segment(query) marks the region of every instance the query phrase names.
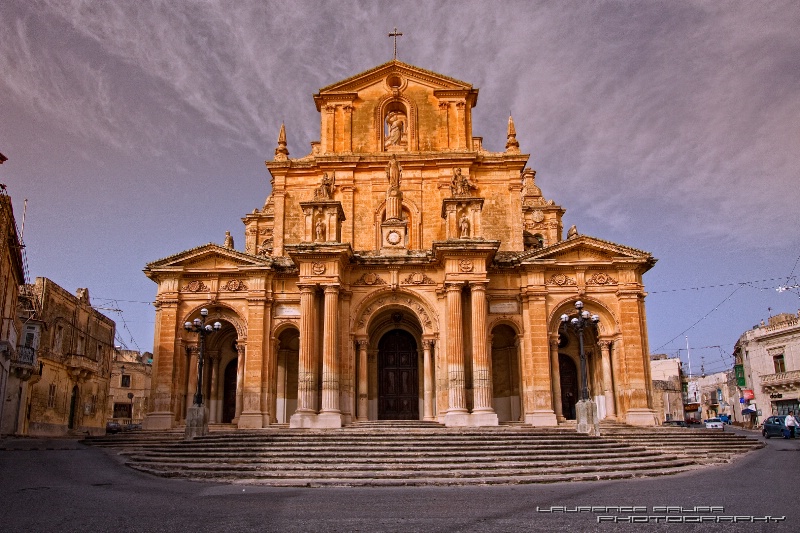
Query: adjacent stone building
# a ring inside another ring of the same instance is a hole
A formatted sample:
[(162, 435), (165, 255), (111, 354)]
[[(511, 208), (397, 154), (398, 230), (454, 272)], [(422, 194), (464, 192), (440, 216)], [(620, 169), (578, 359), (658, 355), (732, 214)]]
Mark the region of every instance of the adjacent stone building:
[(152, 363), (152, 355), (148, 352), (141, 353), (133, 350), (117, 349), (113, 358), (109, 388), (107, 420), (116, 421), (122, 425), (141, 424), (147, 412), (149, 395), (151, 387)]
[[(20, 395), (24, 392), (27, 380), (30, 376), (35, 364), (35, 354), (30, 348), (30, 339), (23, 335), (23, 324), (17, 314), (19, 287), (25, 283), (25, 276), (22, 253), (22, 243), (18, 232), (11, 199), (7, 193), (5, 185), (0, 184), (0, 310), (3, 314), (0, 318), (0, 434), (10, 434), (15, 432), (18, 419), (17, 415)], [(0, 164), (7, 159), (0, 153)]]
[(655, 425), (642, 277), (656, 262), (649, 253), (578, 233), (573, 226), (564, 239), (562, 206), (542, 195), (509, 116), (505, 151), (490, 153), (473, 133), (472, 113), (479, 91), (465, 82), (394, 60), (321, 89), (312, 99), (320, 115), (321, 134), (307, 155), (290, 159), (283, 126), (273, 160), (267, 161), (271, 190), (263, 205), (244, 216), (244, 241), (237, 250), (229, 233), (223, 246), (209, 243), (148, 264), (144, 273), (157, 284), (152, 403), (144, 427), (169, 428), (183, 423), (194, 394), (198, 367), (197, 335), (183, 328), (207, 308), (209, 323), (220, 322), (222, 329), (207, 336), (202, 391), (213, 423), (232, 423), (242, 428), (260, 428), (278, 422), (300, 428), (338, 427), (360, 420), (421, 419), (457, 426), (495, 425), (504, 421), (521, 421), (544, 427), (573, 417), (579, 386), (578, 338), (561, 329), (561, 314), (575, 314), (575, 301), (582, 300), (587, 310), (600, 316), (600, 326), (586, 338), (590, 393), (603, 417), (641, 425)]
[(111, 363), (114, 352), (115, 322), (91, 307), (88, 289), (78, 289), (75, 296), (49, 279), (37, 277), (35, 283), (26, 287), (26, 297), (36, 300), (36, 322), (41, 325), (37, 340), (38, 370), (29, 383), (29, 390), (22, 404), (22, 415), (18, 433), (34, 436), (59, 436), (71, 434), (104, 434)]
[(684, 405), (685, 394), (683, 390), (683, 377), (682, 364), (679, 357), (670, 358), (665, 354), (651, 355), (651, 371), (654, 393), (653, 400), (654, 408), (660, 421), (685, 420)]
[[(800, 310), (796, 315), (792, 313), (783, 313), (770, 317), (767, 323), (763, 323), (741, 334), (734, 348), (735, 368), (738, 387), (748, 399), (747, 406), (753, 406), (756, 412), (761, 411), (760, 420), (772, 415), (784, 415), (793, 409), (796, 415), (800, 410)], [(751, 390), (754, 397), (749, 399)]]

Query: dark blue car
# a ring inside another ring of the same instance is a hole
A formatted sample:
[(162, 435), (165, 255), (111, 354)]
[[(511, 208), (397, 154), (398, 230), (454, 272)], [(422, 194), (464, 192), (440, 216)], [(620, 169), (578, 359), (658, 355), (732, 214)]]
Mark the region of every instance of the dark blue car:
[(776, 437), (783, 437), (784, 435), (783, 431), (786, 429), (785, 422), (785, 415), (777, 415), (775, 416), (771, 416), (764, 421), (762, 430), (762, 434), (765, 438)]

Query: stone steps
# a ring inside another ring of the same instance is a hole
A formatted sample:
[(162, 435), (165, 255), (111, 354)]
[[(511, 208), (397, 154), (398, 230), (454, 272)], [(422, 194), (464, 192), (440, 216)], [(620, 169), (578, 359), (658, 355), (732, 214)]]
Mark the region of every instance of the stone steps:
[(719, 462), (759, 446), (760, 442), (733, 435), (661, 431), (657, 428), (634, 428), (620, 425), (603, 429), (612, 436), (595, 437), (575, 433), (574, 428), (533, 428), (518, 424), (489, 428), (446, 428), (436, 423), (380, 422), (358, 423), (341, 429), (321, 430), (302, 430), (270, 427), (260, 430), (225, 430), (187, 441), (180, 432), (134, 433), (85, 440), (88, 444), (120, 447), (128, 465), (137, 470), (160, 476), (284, 486), (377, 486), (530, 483), (608, 479), (666, 475), (696, 468), (708, 456)]

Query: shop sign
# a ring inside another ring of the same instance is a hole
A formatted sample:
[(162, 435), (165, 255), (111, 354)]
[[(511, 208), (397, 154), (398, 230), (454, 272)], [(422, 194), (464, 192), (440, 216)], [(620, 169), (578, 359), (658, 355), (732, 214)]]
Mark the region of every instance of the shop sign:
[(745, 389), (741, 392), (743, 393), (743, 398), (747, 400), (755, 399), (754, 398), (754, 393), (752, 389)]

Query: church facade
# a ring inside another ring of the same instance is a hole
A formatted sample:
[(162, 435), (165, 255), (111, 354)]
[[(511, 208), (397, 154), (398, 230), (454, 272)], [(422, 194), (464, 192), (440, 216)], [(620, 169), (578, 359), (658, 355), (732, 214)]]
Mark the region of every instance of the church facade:
[(479, 91), (465, 82), (394, 60), (320, 90), (313, 98), (321, 118), (321, 134), (308, 155), (290, 159), (283, 125), (273, 160), (266, 162), (272, 186), (264, 206), (244, 216), (244, 249), (236, 249), (229, 234), (223, 245), (208, 244), (147, 264), (145, 272), (157, 285), (153, 378), (146, 428), (169, 428), (183, 424), (198, 382), (198, 337), (183, 327), (208, 309), (207, 323), (220, 322), (221, 328), (205, 338), (202, 391), (212, 423), (234, 423), (240, 428), (260, 428), (279, 423), (299, 428), (334, 428), (364, 420), (430, 420), (453, 426), (485, 426), (511, 421), (550, 427), (575, 416), (580, 370), (578, 338), (562, 326), (561, 314), (573, 315), (578, 300), (601, 321), (585, 338), (589, 390), (601, 417), (639, 425), (655, 425), (642, 275), (656, 263), (649, 253), (570, 231), (564, 236), (561, 206), (543, 196), (520, 148), (510, 116), (505, 152), (488, 152), (472, 131), (472, 113)]

